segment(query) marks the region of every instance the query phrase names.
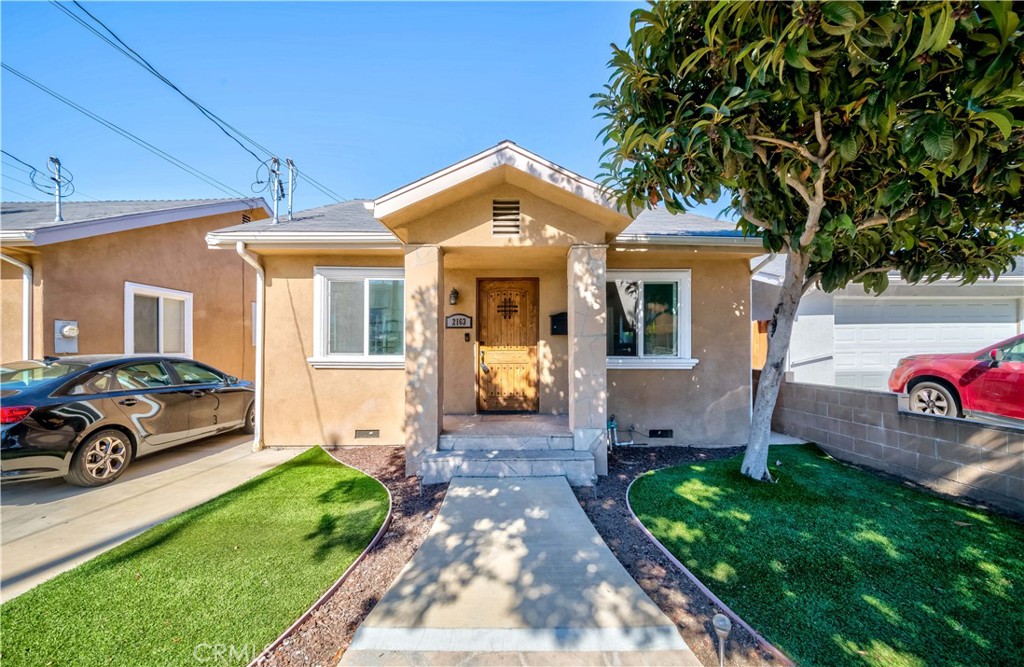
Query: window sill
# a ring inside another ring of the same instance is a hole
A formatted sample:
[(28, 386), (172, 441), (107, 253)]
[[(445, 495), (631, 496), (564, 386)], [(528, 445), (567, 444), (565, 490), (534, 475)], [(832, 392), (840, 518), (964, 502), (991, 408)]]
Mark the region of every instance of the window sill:
[(691, 358), (657, 358), (651, 357), (639, 358), (617, 357), (607, 357), (607, 370), (628, 369), (653, 370), (692, 370), (700, 360)]
[(384, 357), (376, 359), (371, 357), (355, 357), (351, 358), (333, 357), (318, 358), (312, 357), (306, 360), (314, 369), (405, 369), (405, 357)]

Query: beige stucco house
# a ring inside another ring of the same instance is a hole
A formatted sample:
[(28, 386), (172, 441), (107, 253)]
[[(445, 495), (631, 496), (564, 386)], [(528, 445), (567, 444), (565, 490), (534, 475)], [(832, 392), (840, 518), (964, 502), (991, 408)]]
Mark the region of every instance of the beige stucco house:
[(573, 484), (587, 484), (607, 470), (608, 419), (615, 414), (620, 438), (660, 444), (719, 446), (746, 443), (750, 411), (750, 258), (761, 252), (761, 240), (743, 238), (727, 223), (649, 210), (635, 219), (618, 209), (597, 184), (507, 141), (371, 201), (352, 201), (303, 212), (290, 221), (253, 223), (217, 230), (206, 237), (211, 247), (240, 252), (260, 267), (262, 327), (258, 442), (268, 446), (405, 444), (407, 470), (429, 484), (459, 474), (488, 475), (565, 474)]
[(255, 348), (252, 327), (255, 297), (255, 271), (236, 255), (210, 252), (204, 240), (208, 231), (265, 218), (271, 213), (263, 198), (212, 200), (62, 202), (61, 221), (55, 222), (54, 203), (3, 202), (0, 217), (2, 324), (0, 328), (0, 362), (48, 355), (161, 352), (192, 356), (239, 377), (254, 378)]

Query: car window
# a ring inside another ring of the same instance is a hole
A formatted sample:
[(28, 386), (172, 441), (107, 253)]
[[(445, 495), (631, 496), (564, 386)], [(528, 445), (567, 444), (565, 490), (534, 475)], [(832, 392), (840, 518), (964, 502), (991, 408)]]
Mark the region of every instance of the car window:
[(1021, 339), (1003, 347), (1004, 357), (1004, 361), (1015, 361), (1017, 362), (1024, 361), (1024, 339)]
[(183, 384), (210, 384), (223, 382), (224, 377), (208, 368), (193, 362), (171, 362), (171, 363)]
[(107, 371), (98, 373), (91, 374), (73, 383), (70, 388), (66, 390), (66, 395), (92, 395), (119, 390), (121, 388), (112, 372)]
[(150, 362), (130, 365), (119, 368), (116, 373), (116, 379), (123, 389), (138, 389), (166, 387), (172, 384), (171, 378), (162, 364)]
[(0, 368), (0, 384), (16, 383), (28, 386), (34, 384), (51, 380), (82, 370), (85, 366), (77, 364), (68, 364), (55, 361), (23, 361), (3, 364)]

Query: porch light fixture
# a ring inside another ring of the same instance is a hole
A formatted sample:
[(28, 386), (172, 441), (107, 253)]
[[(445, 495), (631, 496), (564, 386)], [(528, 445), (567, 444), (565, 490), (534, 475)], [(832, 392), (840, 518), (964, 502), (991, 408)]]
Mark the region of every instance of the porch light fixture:
[(450, 305), (454, 305), (458, 304), (459, 292), (457, 289), (453, 287), (449, 294), (448, 300)]
[(715, 632), (718, 637), (720, 667), (724, 667), (724, 651), (726, 639), (731, 631), (732, 624), (729, 618), (723, 614), (714, 614), (712, 622)]

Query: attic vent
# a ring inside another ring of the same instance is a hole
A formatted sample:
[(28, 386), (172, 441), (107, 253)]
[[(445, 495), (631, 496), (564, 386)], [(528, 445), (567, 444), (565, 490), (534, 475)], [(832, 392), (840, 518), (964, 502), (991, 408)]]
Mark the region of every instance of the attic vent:
[(519, 236), (521, 229), (520, 203), (519, 200), (493, 200), (492, 223), (492, 234), (495, 236)]
[(251, 220), (250, 216), (246, 214), (242, 214), (241, 218), (242, 222), (242, 224), (246, 224), (251, 222)]

